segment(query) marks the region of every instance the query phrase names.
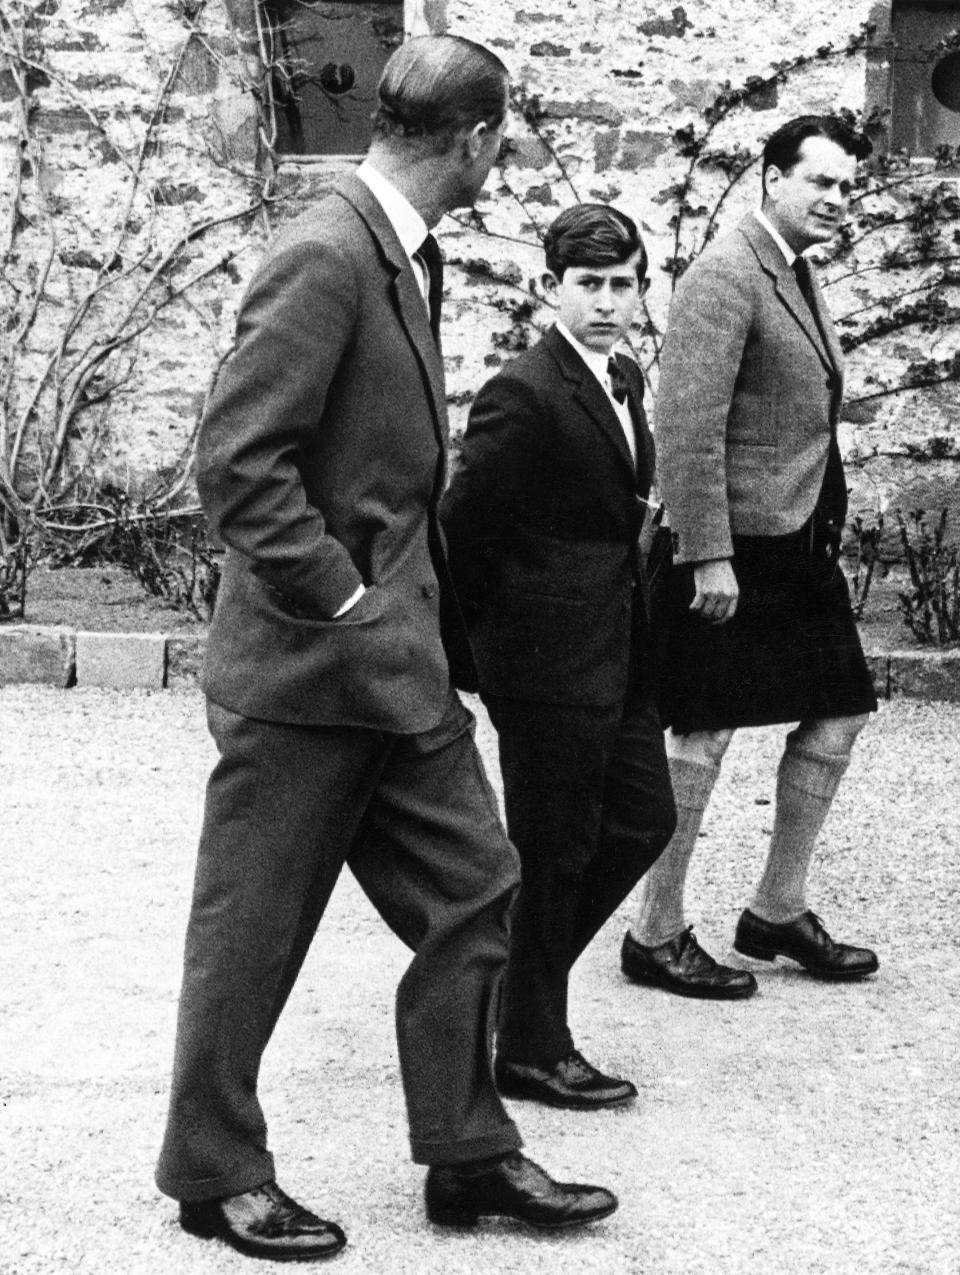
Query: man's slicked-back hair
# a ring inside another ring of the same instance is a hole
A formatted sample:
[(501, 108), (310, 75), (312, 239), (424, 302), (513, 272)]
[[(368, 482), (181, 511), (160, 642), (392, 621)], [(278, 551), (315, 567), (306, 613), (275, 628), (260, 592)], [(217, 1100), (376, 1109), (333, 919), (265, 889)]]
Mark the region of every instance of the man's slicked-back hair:
[(637, 268), (638, 279), (642, 281), (647, 271), (647, 254), (637, 227), (630, 217), (609, 205), (587, 203), (575, 205), (561, 212), (547, 230), (544, 241), (547, 268), (560, 280), (569, 267), (602, 267), (621, 264), (640, 252)]
[(501, 124), (505, 115), (509, 80), (507, 68), (495, 54), (481, 45), (460, 36), (438, 35), (410, 38), (392, 54), (385, 65), (378, 87), (378, 107), (374, 117), (374, 132), (382, 138), (430, 138), (447, 141), (460, 130), (468, 130), (485, 121), (492, 129)]
[(810, 138), (822, 137), (832, 142), (859, 161), (865, 159), (872, 151), (871, 142), (862, 134), (857, 132), (838, 116), (828, 115), (807, 115), (793, 119), (782, 126), (767, 140), (762, 154), (761, 185), (765, 194), (765, 179), (768, 168), (775, 165), (784, 175), (798, 163), (802, 144)]

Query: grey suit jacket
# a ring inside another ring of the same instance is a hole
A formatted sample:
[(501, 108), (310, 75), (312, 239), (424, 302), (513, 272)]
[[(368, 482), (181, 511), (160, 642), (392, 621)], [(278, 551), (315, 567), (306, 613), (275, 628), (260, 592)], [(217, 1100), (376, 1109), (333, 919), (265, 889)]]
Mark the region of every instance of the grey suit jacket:
[(733, 534), (768, 536), (786, 534), (801, 527), (812, 512), (822, 485), (831, 435), (838, 418), (842, 394), (842, 355), (819, 289), (815, 297), (824, 338), (778, 246), (753, 215), (748, 217), (731, 233), (710, 246), (682, 277), (672, 305), (663, 348), (655, 420), (661, 490), (678, 540), (678, 561), (693, 562), (732, 556)]
[[(282, 722), (355, 725), (405, 733), (428, 729), (441, 718), (451, 677), (440, 632), (441, 608), (450, 621), (450, 640), (460, 653), (466, 649), (442, 549), (436, 506), (444, 484), (447, 432), (442, 360), (412, 268), (382, 208), (361, 180), (349, 176), (330, 196), (290, 225), (272, 244), (249, 286), (238, 316), (236, 344), (207, 405), (199, 443), (198, 484), (204, 507), (229, 550), (205, 659), (204, 688), (212, 700), (243, 715)], [(368, 591), (340, 620), (331, 618), (362, 582)]]

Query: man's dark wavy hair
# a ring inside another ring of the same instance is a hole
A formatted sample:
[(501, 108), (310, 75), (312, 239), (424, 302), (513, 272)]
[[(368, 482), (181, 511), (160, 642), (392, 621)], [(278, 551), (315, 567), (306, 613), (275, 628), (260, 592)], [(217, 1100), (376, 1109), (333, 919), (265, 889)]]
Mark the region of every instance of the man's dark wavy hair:
[(500, 59), (488, 49), (464, 37), (441, 35), (412, 38), (399, 47), (387, 61), (378, 88), (379, 104), (373, 120), (375, 133), (384, 138), (429, 138), (447, 142), (460, 130), (470, 129), (482, 121), (492, 128), (499, 127), (507, 111), (508, 71)]
[(839, 146), (847, 153), (859, 161), (865, 159), (872, 151), (871, 143), (864, 135), (855, 131), (841, 117), (830, 115), (806, 115), (791, 120), (778, 129), (767, 141), (762, 154), (761, 185), (765, 192), (765, 177), (769, 166), (775, 166), (785, 175), (798, 163), (802, 144), (811, 137), (823, 137)]
[(609, 205), (599, 204), (577, 204), (561, 212), (547, 230), (544, 241), (547, 268), (560, 280), (569, 267), (601, 267), (621, 264), (639, 251), (637, 270), (638, 280), (643, 281), (647, 271), (647, 254), (637, 227), (630, 217)]

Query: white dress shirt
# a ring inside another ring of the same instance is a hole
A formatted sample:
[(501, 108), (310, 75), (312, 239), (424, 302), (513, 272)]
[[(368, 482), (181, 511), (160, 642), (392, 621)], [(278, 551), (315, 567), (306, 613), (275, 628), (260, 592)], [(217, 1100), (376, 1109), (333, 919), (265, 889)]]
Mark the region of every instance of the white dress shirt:
[(781, 235), (775, 228), (761, 209), (756, 209), (753, 214), (755, 218), (773, 239), (785, 258), (787, 264), (791, 269), (798, 255), (790, 247)]
[(600, 384), (607, 396), (616, 414), (622, 428), (632, 458), (636, 463), (636, 438), (632, 416), (627, 402), (619, 403), (613, 394), (608, 369), (609, 358), (613, 357), (613, 352), (606, 354), (590, 349), (577, 340), (561, 320), (557, 320), (555, 326), (560, 333), (582, 359)]
[(428, 227), (421, 216), (401, 192), (368, 161), (364, 160), (356, 170), (356, 176), (365, 183), (380, 204), (413, 268), (420, 285), (420, 290), (425, 299), (429, 296), (429, 277), (425, 262), (419, 255), (418, 250), (428, 235)]

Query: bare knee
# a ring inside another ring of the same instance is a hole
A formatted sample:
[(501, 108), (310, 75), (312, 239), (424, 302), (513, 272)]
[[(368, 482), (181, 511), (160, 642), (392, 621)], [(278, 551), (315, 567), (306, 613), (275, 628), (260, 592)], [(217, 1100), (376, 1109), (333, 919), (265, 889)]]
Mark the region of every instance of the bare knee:
[(675, 734), (672, 729), (668, 729), (664, 738), (668, 759), (684, 761), (698, 765), (716, 768), (720, 766), (734, 733), (733, 729), (694, 732), (684, 735)]
[(863, 714), (803, 722), (788, 736), (787, 745), (788, 749), (829, 756), (848, 756), (860, 732), (868, 721), (869, 715)]

